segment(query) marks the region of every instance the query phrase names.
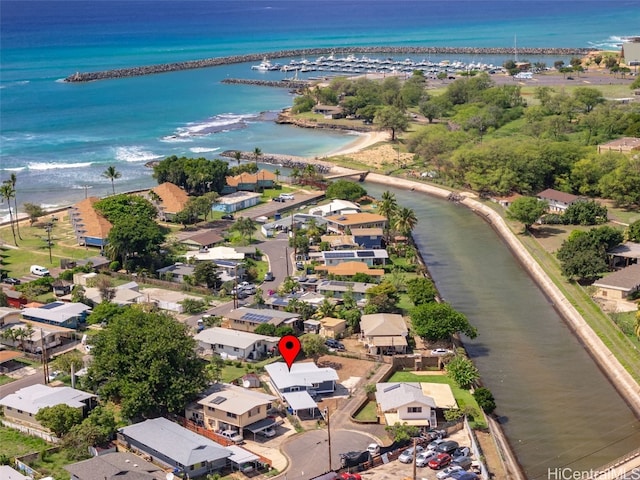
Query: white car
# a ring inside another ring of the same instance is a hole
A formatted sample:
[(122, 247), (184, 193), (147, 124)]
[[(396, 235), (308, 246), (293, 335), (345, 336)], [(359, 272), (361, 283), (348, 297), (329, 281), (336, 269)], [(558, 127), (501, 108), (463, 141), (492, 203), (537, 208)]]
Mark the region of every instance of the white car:
[(437, 446), (445, 441), (444, 439), (438, 439), (434, 440), (428, 444), (427, 449), (430, 450), (435, 451), (437, 447)]
[[(410, 463), (413, 461), (414, 449), (415, 448), (411, 447), (402, 452), (399, 456), (398, 459), (401, 463)], [(424, 449), (422, 446), (419, 445), (415, 446), (417, 454), (421, 453)]]
[(438, 349), (434, 349), (431, 351), (431, 355), (452, 355), (454, 352), (452, 350), (441, 348), (436, 348)]
[(464, 470), (460, 466), (454, 465), (455, 466), (451, 466), (447, 467), (436, 474), (437, 479), (441, 479), (440, 480), (448, 478), (453, 472)]
[(50, 274), (49, 270), (45, 267), (37, 265), (31, 265), (30, 269), (30, 273), (34, 275), (43, 277), (45, 276), (49, 276)]
[(368, 445), (367, 450), (371, 455), (372, 456), (379, 455), (380, 453), (380, 445), (376, 444), (377, 443), (373, 443)]
[(425, 467), (428, 465), (429, 461), (434, 459), (437, 457), (438, 453), (432, 450), (428, 450), (419, 454), (416, 459), (416, 466), (419, 467)]
[(258, 434), (268, 438), (271, 438), (275, 436), (276, 434), (276, 432), (274, 428), (268, 428), (259, 432), (258, 433)]
[(281, 193), (279, 196), (279, 198), (286, 200), (294, 200), (294, 195), (289, 193)]
[(239, 444), (244, 442), (242, 435), (240, 435), (237, 430), (228, 429), (230, 430), (225, 430), (219, 433), (223, 437), (224, 437), (229, 440), (235, 444)]

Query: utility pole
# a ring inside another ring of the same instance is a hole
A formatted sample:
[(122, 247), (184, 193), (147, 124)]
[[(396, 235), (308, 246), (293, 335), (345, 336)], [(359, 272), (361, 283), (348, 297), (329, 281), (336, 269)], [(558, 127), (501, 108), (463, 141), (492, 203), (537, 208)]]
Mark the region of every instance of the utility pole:
[(289, 266), (290, 260), (288, 256), (288, 247), (285, 247), (285, 254), (286, 272), (288, 278), (290, 275)]
[(48, 359), (46, 348), (45, 338), (43, 333), (43, 329), (40, 329), (42, 349), (42, 361), (43, 365), (44, 383), (45, 385), (49, 383)]
[(44, 228), (47, 233), (47, 247), (48, 245), (50, 263), (52, 263), (51, 241), (51, 233), (53, 226), (53, 224), (54, 223), (50, 222), (46, 224)]
[(416, 473), (417, 459), (417, 450), (416, 452), (417, 444), (417, 438), (414, 438), (413, 445), (413, 480), (416, 480), (416, 476), (417, 472)]
[(326, 424), (327, 422), (328, 438), (328, 447), (329, 467), (329, 471), (332, 471), (331, 445), (330, 424), (330, 414), (328, 406), (324, 409)]

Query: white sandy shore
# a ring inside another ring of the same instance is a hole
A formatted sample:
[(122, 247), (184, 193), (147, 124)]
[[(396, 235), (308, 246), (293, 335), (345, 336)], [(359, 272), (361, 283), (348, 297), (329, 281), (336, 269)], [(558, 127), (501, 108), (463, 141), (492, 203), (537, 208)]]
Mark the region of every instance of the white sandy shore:
[(344, 155), (358, 152), (378, 143), (388, 141), (390, 140), (390, 133), (386, 132), (374, 131), (376, 132), (358, 133), (356, 139), (343, 147), (342, 147), (323, 156), (323, 158), (340, 155)]

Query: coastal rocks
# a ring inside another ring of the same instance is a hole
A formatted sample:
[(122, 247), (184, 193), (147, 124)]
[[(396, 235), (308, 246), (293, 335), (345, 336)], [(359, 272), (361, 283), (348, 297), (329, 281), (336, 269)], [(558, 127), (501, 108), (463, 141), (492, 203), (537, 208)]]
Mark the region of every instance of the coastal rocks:
[(374, 131), (373, 127), (365, 125), (344, 125), (332, 123), (327, 123), (314, 121), (307, 119), (293, 116), (289, 114), (289, 110), (287, 109), (278, 115), (278, 117), (274, 122), (278, 124), (293, 125), (302, 128), (310, 128), (328, 130), (352, 131), (364, 133)]
[[(325, 174), (331, 171), (333, 165), (329, 163), (319, 161), (316, 159), (311, 160), (306, 158), (288, 155), (274, 154), (267, 154), (263, 153), (259, 159), (259, 163), (271, 164), (293, 169), (293, 168), (304, 169), (307, 165), (312, 164), (315, 168), (316, 172)], [(256, 159), (254, 152), (241, 152), (241, 159), (248, 161), (255, 161)], [(235, 159), (236, 150), (228, 150), (221, 153), (220, 156), (222, 157)]]
[(301, 90), (310, 85), (310, 81), (298, 80), (280, 80), (278, 81), (266, 80), (246, 79), (230, 78), (222, 80), (222, 83), (229, 84), (241, 84), (257, 86), (265, 86), (281, 88), (289, 88), (295, 90)]
[[(400, 55), (423, 54), (429, 54), (506, 55), (514, 55), (514, 48), (437, 47), (350, 47), (285, 50), (265, 53), (220, 57), (190, 61), (136, 67), (83, 73), (77, 72), (64, 79), (65, 82), (75, 83), (162, 73), (256, 61), (260, 61), (266, 57), (277, 58), (324, 55), (331, 54), (395, 54)], [(573, 55), (584, 56), (593, 50), (586, 48), (534, 48), (518, 47), (518, 53), (524, 55), (550, 55), (569, 56)]]

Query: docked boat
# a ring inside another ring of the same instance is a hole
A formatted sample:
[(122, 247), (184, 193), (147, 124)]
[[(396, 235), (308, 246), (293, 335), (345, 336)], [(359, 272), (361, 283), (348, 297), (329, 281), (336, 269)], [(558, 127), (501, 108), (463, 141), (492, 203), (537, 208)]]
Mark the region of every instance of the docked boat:
[(272, 63), (266, 58), (264, 58), (262, 62), (258, 65), (252, 65), (251, 68), (252, 70), (265, 71), (272, 71), (279, 70), (281, 69), (281, 65)]

